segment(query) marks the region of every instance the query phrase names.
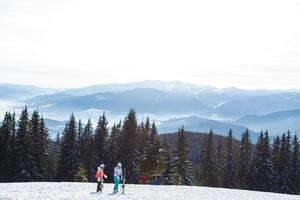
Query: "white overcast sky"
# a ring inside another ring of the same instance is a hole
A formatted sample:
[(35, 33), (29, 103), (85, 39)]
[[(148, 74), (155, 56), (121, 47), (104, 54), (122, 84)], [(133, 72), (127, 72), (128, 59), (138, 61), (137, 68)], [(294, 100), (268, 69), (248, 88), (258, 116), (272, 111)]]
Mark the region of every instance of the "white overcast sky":
[(28, 84), (50, 87), (77, 87), (95, 84), (118, 82), (128, 82), (144, 80), (163, 80), (170, 81), (175, 80), (219, 87), (226, 87), (233, 86), (250, 89), (260, 88), (273, 89), (288, 89), (295, 88), (300, 89), (300, 0), (253, 0), (249, 1), (241, 0), (181, 0), (153, 0), (149, 1), (135, 0), (0, 0), (0, 82)]

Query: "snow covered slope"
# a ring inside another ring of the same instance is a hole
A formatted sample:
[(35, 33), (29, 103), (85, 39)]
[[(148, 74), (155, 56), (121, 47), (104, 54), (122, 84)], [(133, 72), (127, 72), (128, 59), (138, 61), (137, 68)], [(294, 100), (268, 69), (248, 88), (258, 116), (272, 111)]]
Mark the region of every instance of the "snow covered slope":
[(96, 187), (96, 183), (50, 183), (44, 182), (39, 183), (0, 183), (0, 200), (57, 200), (97, 200), (101, 199), (106, 200), (163, 200), (171, 199), (190, 200), (268, 200), (299, 200), (300, 196), (285, 195), (281, 194), (257, 192), (249, 191), (202, 187), (174, 186), (163, 186), (141, 185), (131, 185), (127, 184), (126, 187), (125, 194), (112, 194), (113, 186), (112, 184), (105, 184), (103, 194), (95, 193)]

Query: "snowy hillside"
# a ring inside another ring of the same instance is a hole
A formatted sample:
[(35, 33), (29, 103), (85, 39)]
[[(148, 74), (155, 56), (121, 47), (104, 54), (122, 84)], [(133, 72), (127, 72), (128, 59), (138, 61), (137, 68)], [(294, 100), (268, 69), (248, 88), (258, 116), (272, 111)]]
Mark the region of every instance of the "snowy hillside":
[(299, 200), (300, 196), (285, 195), (281, 194), (257, 192), (250, 191), (236, 190), (202, 187), (174, 186), (161, 186), (139, 185), (126, 185), (125, 194), (112, 194), (113, 184), (105, 184), (103, 194), (95, 193), (96, 185), (95, 183), (0, 183), (0, 200), (41, 200), (39, 199), (48, 200), (57, 200), (61, 199), (66, 200), (92, 200), (96, 199), (113, 200), (134, 200), (132, 199), (153, 200), (181, 199), (188, 200), (263, 200)]

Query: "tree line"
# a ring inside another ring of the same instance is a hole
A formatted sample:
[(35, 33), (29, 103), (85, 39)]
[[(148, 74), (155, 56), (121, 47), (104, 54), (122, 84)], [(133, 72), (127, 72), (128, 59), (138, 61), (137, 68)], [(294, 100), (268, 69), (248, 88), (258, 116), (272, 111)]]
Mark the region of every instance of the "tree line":
[(289, 131), (275, 138), (272, 143), (267, 130), (261, 133), (255, 145), (251, 143), (248, 129), (243, 134), (241, 140), (234, 139), (231, 129), (226, 137), (214, 134), (212, 130), (208, 133), (187, 133), (182, 126), (177, 133), (158, 135), (155, 122), (151, 122), (149, 118), (139, 123), (137, 122), (135, 110), (131, 109), (123, 120), (114, 124), (109, 128), (105, 113), (100, 116), (94, 129), (90, 119), (85, 125), (72, 114), (62, 133), (58, 133), (55, 141), (50, 140), (47, 127), (43, 118), (36, 109), (30, 116), (25, 106), (17, 121), (14, 113), (6, 112), (0, 128), (0, 182), (23, 181), (94, 181), (94, 175), (97, 168), (101, 163), (105, 163), (105, 171), (108, 176), (108, 182), (112, 182), (113, 169), (117, 162), (121, 162), (126, 170), (126, 182), (131, 183), (139, 183), (141, 175), (145, 176), (150, 183), (173, 185), (200, 185), (214, 187), (224, 187), (283, 193), (296, 194), (300, 193), (300, 175), (299, 142), (296, 135), (292, 136)]
[(271, 143), (268, 131), (261, 131), (260, 135), (257, 141), (256, 145), (252, 145), (250, 139), (249, 132), (247, 129), (242, 136), (241, 141), (237, 141), (233, 137), (231, 129), (223, 143), (221, 138), (216, 138), (213, 132), (204, 135), (204, 140), (199, 159), (200, 166), (198, 171), (200, 175), (198, 180), (199, 184), (207, 186), (244, 189), (271, 192), (293, 194), (299, 194), (300, 190), (300, 171), (299, 148), (299, 142), (296, 134), (292, 137), (290, 131), (283, 133), (281, 137), (277, 136)]
[(100, 116), (94, 129), (90, 119), (84, 126), (80, 120), (77, 122), (74, 115), (72, 114), (62, 133), (58, 133), (55, 141), (51, 141), (44, 120), (36, 109), (30, 116), (26, 106), (22, 111), (17, 122), (15, 113), (6, 112), (0, 128), (0, 182), (20, 181), (24, 182), (29, 181), (95, 181), (94, 175), (97, 168), (101, 163), (105, 163), (105, 171), (108, 176), (108, 181), (112, 183), (113, 173), (113, 169), (118, 162), (122, 162), (123, 167), (126, 169), (126, 183), (139, 183), (141, 175), (145, 176), (151, 183), (168, 184), (194, 185), (194, 179), (193, 168), (189, 158), (189, 154), (185, 137), (185, 132), (183, 128), (179, 129), (177, 136), (177, 142), (174, 148), (169, 148), (164, 142), (159, 139), (156, 127), (155, 122), (151, 122), (149, 118), (138, 124), (135, 111), (131, 109), (123, 120), (109, 128), (105, 113)]

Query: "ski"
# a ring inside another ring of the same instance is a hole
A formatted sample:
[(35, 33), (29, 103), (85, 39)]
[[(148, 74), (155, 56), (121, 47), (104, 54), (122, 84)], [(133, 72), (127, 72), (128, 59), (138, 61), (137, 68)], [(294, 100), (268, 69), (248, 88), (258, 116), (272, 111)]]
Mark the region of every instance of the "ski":
[(126, 174), (125, 167), (123, 170), (123, 176), (122, 189), (122, 194), (124, 194), (125, 190), (125, 183), (126, 179), (125, 181), (126, 176), (125, 178)]

